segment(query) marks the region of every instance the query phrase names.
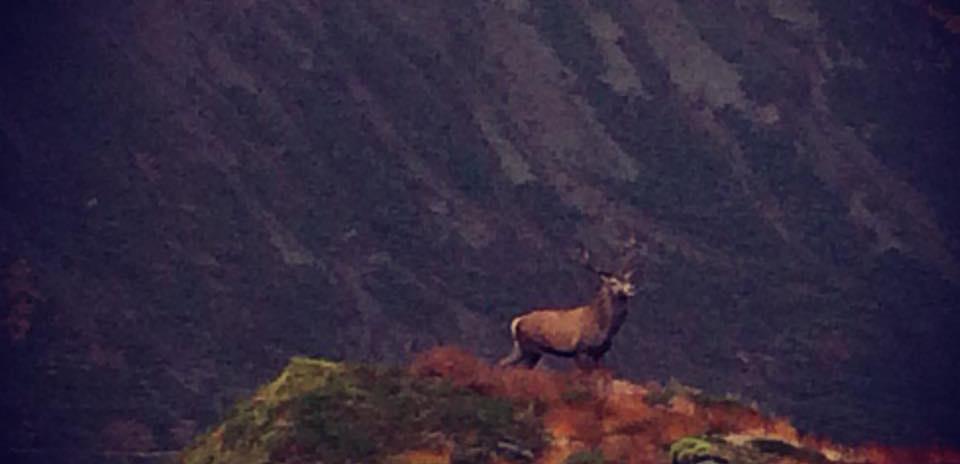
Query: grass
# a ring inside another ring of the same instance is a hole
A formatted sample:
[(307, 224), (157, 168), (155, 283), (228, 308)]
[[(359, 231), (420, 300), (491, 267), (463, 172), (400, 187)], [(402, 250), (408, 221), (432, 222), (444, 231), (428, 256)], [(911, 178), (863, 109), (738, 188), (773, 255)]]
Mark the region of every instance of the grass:
[(588, 451), (580, 451), (569, 456), (564, 462), (564, 464), (603, 464), (607, 462), (604, 458), (602, 452), (594, 450)]
[(201, 436), (179, 457), (180, 464), (338, 463), (503, 463), (600, 464), (607, 462), (697, 463), (706, 462), (747, 464), (777, 462), (816, 464), (832, 462), (960, 462), (960, 456), (941, 449), (898, 450), (880, 447), (838, 447), (824, 439), (800, 434), (786, 419), (771, 417), (729, 398), (714, 397), (675, 382), (664, 387), (631, 385), (599, 373), (561, 372), (499, 368), (454, 347), (440, 347), (421, 354), (407, 370), (380, 366), (347, 364), (295, 357), (278, 378), (232, 409), (223, 423)]
[(536, 451), (544, 445), (544, 436), (536, 408), (524, 407), (519, 402), (484, 395), (451, 385), (447, 380), (417, 378), (399, 369), (365, 365), (349, 365), (295, 357), (278, 379), (232, 409), (223, 424), (197, 440), (181, 457), (181, 462), (193, 464), (284, 462), (300, 462), (305, 459), (329, 463), (350, 462), (381, 462), (414, 450), (450, 451), (462, 461), (485, 462), (506, 448)]

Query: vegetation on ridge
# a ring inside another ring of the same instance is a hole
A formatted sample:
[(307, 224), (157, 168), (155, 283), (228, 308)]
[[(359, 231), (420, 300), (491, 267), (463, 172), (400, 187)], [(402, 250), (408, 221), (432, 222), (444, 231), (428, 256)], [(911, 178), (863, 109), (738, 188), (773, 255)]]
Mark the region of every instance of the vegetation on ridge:
[(401, 370), (379, 366), (343, 364), (305, 358), (294, 358), (278, 379), (259, 390), (253, 397), (236, 405), (223, 423), (198, 440), (184, 453), (181, 462), (189, 464), (287, 462), (301, 462), (308, 457), (321, 462), (420, 462), (426, 456), (456, 456), (459, 462), (482, 462), (495, 453), (531, 455), (543, 446), (537, 406), (531, 401), (521, 403), (485, 395), (455, 386), (441, 378), (417, 378)]
[(546, 463), (557, 464), (648, 463), (871, 463), (918, 462), (960, 463), (960, 453), (946, 450), (904, 451), (877, 447), (845, 448), (798, 432), (786, 420), (766, 416), (755, 409), (728, 399), (716, 400), (694, 389), (675, 384), (664, 387), (655, 384), (637, 385), (613, 378), (607, 371), (555, 373), (551, 371), (496, 368), (457, 348), (440, 347), (421, 354), (406, 370), (294, 358), (278, 379), (259, 390), (252, 398), (237, 405), (222, 424), (197, 439), (180, 457), (181, 464), (343, 462), (428, 463)]

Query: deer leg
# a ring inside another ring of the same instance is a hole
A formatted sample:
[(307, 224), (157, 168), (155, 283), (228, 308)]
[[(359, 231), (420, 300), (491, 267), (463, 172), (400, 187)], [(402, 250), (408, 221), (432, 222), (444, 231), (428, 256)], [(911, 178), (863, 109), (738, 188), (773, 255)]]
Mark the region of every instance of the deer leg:
[(503, 367), (508, 367), (520, 365), (527, 368), (534, 368), (541, 359), (542, 354), (537, 348), (530, 346), (521, 346), (520, 342), (515, 341), (512, 352), (507, 356), (503, 358), (498, 362), (498, 366)]
[(498, 361), (497, 365), (502, 367), (506, 367), (515, 365), (521, 360), (523, 356), (523, 352), (517, 342), (514, 342), (512, 350), (510, 354)]
[(542, 354), (538, 352), (526, 352), (523, 357), (523, 365), (528, 368), (532, 369), (536, 367), (542, 356)]

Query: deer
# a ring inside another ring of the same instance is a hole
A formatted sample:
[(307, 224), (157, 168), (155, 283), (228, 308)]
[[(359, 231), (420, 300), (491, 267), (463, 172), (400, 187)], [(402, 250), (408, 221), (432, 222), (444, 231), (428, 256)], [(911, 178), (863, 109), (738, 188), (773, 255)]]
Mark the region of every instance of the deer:
[[(600, 286), (592, 300), (586, 304), (570, 308), (554, 309), (535, 309), (512, 319), (510, 329), (513, 345), (513, 351), (497, 363), (502, 367), (519, 366), (534, 369), (545, 354), (574, 359), (578, 369), (587, 370), (599, 367), (600, 360), (611, 347), (613, 338), (619, 331), (627, 316), (629, 299), (635, 295), (636, 287), (631, 281), (634, 271), (628, 259), (620, 272), (615, 273), (599, 270), (591, 264), (589, 252), (581, 246), (580, 264), (600, 277)], [(628, 244), (633, 247), (637, 240), (631, 239)]]

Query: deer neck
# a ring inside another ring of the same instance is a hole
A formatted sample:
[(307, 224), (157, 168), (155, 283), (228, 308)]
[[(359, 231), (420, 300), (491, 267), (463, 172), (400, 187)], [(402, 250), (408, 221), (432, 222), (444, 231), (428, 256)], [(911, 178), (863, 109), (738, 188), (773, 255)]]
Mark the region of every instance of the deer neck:
[(626, 310), (624, 301), (617, 301), (609, 288), (602, 287), (595, 297), (591, 305), (597, 324), (602, 330), (607, 330), (617, 323), (618, 320), (622, 320), (621, 313)]

